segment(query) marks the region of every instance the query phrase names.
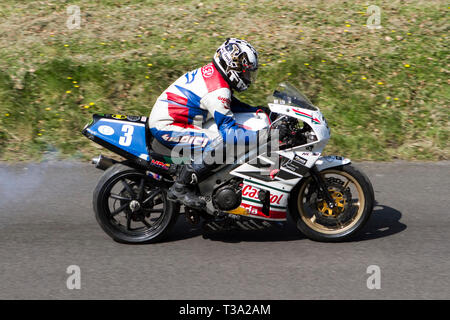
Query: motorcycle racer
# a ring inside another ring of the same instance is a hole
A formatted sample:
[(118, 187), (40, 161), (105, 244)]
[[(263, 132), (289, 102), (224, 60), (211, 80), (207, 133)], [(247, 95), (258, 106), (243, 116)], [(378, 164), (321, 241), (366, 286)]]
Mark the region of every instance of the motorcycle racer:
[[(241, 130), (242, 135), (246, 140), (255, 138), (258, 133), (238, 126), (232, 114), (240, 112), (254, 112), (263, 108), (253, 107), (238, 100), (233, 94), (234, 90), (240, 92), (245, 91), (255, 81), (258, 69), (258, 53), (247, 41), (234, 38), (229, 38), (218, 48), (212, 62), (206, 65), (182, 75), (159, 96), (151, 112), (149, 119), (149, 125), (152, 135), (161, 143), (170, 148), (181, 145), (202, 150), (205, 157), (220, 145), (227, 142), (227, 137), (234, 137), (234, 143), (245, 143), (239, 139), (235, 139), (237, 130)], [(206, 203), (196, 194), (194, 186), (209, 172), (214, 168), (216, 164), (207, 164), (202, 160), (201, 163), (185, 164), (179, 170), (176, 181), (168, 192), (168, 198), (194, 208), (203, 207)], [(220, 135), (202, 127), (210, 118), (214, 120)]]

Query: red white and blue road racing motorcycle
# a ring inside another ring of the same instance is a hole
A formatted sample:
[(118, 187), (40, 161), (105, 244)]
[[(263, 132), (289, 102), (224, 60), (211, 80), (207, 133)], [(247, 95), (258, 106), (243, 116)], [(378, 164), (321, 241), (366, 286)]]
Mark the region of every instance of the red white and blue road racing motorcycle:
[[(292, 135), (277, 150), (270, 152), (260, 152), (261, 148), (256, 146), (232, 164), (225, 164), (214, 170), (213, 174), (197, 185), (207, 204), (203, 210), (188, 208), (182, 210), (191, 223), (202, 222), (205, 233), (223, 230), (260, 230), (286, 222), (288, 214), (302, 233), (310, 239), (329, 242), (347, 240), (361, 230), (371, 215), (374, 204), (374, 192), (368, 177), (353, 165), (349, 159), (338, 156), (321, 156), (322, 152), (330, 137), (330, 130), (322, 113), (301, 93), (291, 85), (282, 83), (269, 98), (268, 107), (276, 117), (273, 122), (261, 113), (249, 113), (235, 114), (236, 122), (247, 128), (258, 130), (274, 126), (281, 121), (287, 124)], [(178, 159), (173, 157), (173, 152), (151, 136), (146, 117), (96, 114), (91, 122), (82, 130), (85, 136), (126, 159), (122, 162), (102, 156), (92, 159), (97, 168), (105, 170), (94, 192), (93, 203), (96, 219), (105, 232), (116, 241), (128, 243), (157, 242), (167, 235), (179, 216), (182, 209), (179, 205), (167, 199), (166, 192), (173, 183)]]

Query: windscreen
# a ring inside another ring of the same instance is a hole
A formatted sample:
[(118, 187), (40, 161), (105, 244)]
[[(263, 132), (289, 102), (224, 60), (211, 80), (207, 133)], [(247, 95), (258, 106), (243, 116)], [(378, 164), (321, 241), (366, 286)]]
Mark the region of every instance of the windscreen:
[(269, 103), (290, 105), (291, 106), (295, 106), (315, 111), (319, 109), (314, 106), (310, 100), (296, 88), (292, 85), (288, 83), (280, 83), (275, 90), (272, 95), (268, 97)]

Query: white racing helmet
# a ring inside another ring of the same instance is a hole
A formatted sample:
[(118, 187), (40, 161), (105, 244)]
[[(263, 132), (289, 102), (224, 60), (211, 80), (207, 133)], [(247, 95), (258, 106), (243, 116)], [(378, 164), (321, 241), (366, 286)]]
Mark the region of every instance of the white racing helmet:
[(240, 92), (246, 90), (256, 79), (258, 67), (258, 54), (254, 47), (246, 41), (235, 38), (228, 38), (217, 50), (213, 60), (215, 65), (225, 78), (232, 88)]

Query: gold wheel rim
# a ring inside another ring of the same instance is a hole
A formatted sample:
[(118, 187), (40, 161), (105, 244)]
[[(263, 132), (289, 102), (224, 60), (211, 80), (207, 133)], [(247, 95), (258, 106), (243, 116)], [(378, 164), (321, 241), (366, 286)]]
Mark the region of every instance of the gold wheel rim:
[[(304, 183), (299, 191), (299, 195), (297, 201), (297, 206), (300, 217), (305, 224), (314, 231), (325, 234), (336, 234), (344, 232), (352, 228), (360, 219), (363, 213), (365, 204), (365, 197), (361, 186), (354, 177), (346, 172), (330, 169), (332, 170), (325, 170), (320, 173), (323, 177), (326, 174), (333, 174), (345, 177), (347, 180), (344, 185), (346, 188), (350, 182), (354, 185), (358, 193), (358, 202), (351, 205), (359, 207), (355, 215), (351, 218), (350, 222), (338, 228), (330, 228), (316, 222), (316, 218), (314, 214), (310, 217), (306, 214), (303, 201), (305, 189), (310, 184), (311, 178), (308, 179), (307, 183)], [(322, 210), (318, 209), (320, 212), (325, 213), (328, 217), (333, 215), (327, 215), (333, 212), (325, 202), (321, 201)], [(342, 195), (339, 191), (340, 197), (335, 191), (332, 195), (334, 200), (341, 198)], [(342, 207), (346, 204), (339, 201), (337, 206), (338, 210), (342, 206)]]

